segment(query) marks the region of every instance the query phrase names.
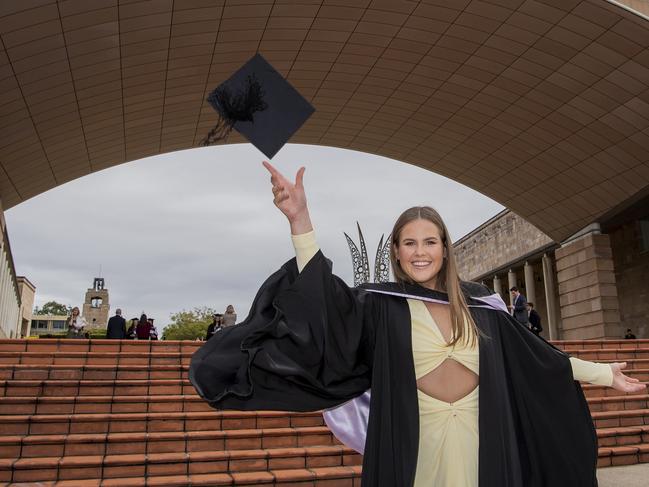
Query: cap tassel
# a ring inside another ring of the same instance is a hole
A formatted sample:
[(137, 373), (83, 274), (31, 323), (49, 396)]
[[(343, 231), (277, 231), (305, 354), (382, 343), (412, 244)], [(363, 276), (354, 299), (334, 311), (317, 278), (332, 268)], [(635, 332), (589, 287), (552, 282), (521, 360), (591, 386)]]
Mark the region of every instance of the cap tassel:
[(263, 99), (265, 94), (260, 84), (254, 75), (247, 76), (247, 86), (233, 96), (227, 86), (222, 86), (214, 90), (208, 97), (208, 102), (217, 109), (218, 115), (217, 123), (214, 128), (210, 130), (206, 137), (200, 143), (201, 146), (208, 146), (212, 144), (225, 139), (229, 134), (237, 122), (249, 122), (254, 123), (254, 113), (266, 110), (269, 106)]

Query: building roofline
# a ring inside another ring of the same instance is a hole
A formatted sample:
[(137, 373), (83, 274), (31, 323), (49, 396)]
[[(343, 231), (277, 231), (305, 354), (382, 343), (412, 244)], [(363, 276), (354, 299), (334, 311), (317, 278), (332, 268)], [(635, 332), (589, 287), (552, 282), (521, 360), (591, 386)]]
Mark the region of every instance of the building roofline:
[(34, 292), (36, 289), (36, 287), (27, 277), (23, 276), (16, 276), (17, 281), (21, 281), (25, 282)]
[(511, 212), (512, 211), (506, 208), (501, 211), (477, 227), (475, 228), (453, 243), (454, 248), (467, 240), (474, 235), (478, 233), (483, 229), (502, 217)]

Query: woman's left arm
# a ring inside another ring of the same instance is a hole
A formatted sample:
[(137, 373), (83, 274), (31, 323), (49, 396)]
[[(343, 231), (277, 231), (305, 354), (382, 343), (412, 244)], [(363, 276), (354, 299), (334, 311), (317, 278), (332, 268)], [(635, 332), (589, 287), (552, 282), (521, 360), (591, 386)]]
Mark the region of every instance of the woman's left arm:
[(572, 368), (574, 379), (579, 381), (586, 382), (597, 385), (609, 386), (619, 391), (627, 393), (632, 393), (639, 392), (646, 389), (646, 385), (641, 383), (638, 379), (629, 377), (622, 373), (622, 369), (626, 368), (627, 362), (606, 364), (585, 361), (571, 356), (570, 361)]

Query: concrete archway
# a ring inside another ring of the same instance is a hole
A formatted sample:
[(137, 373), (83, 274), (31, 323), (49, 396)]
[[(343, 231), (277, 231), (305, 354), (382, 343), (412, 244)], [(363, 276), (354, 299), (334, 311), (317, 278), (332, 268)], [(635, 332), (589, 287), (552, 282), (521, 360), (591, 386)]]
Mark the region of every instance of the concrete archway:
[[(328, 145), (380, 154), (429, 169), (467, 185), (504, 204), (559, 242), (649, 187), (649, 22), (642, 16), (605, 0), (520, 0), (507, 2), (463, 0), (441, 6), (434, 2), (361, 0), (353, 7), (316, 2), (255, 1), (249, 4), (212, 0), (88, 1), (10, 0), (0, 6), (0, 66), (2, 70), (0, 116), (3, 137), (0, 148), (0, 193), (5, 209), (67, 181), (129, 160), (195, 146), (213, 123), (214, 117), (204, 95), (259, 50), (315, 105), (317, 112), (292, 141)], [(241, 142), (235, 134), (226, 143)]]

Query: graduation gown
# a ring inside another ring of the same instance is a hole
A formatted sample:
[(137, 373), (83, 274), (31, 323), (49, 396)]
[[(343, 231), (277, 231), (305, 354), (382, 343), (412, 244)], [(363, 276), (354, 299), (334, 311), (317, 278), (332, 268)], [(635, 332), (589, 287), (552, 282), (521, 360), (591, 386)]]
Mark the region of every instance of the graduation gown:
[[(447, 295), (417, 286), (389, 284), (350, 288), (331, 272), (331, 264), (319, 250), (299, 274), (294, 258), (266, 280), (255, 297), (248, 317), (239, 326), (226, 328), (196, 351), (191, 362), (189, 376), (199, 394), (215, 409), (312, 411), (337, 406), (372, 388), (362, 479), (364, 487), (411, 487), (414, 482), (418, 451), (419, 415), (411, 339), (410, 312), (405, 298), (376, 292), (400, 292), (448, 301)], [(479, 487), (596, 487), (597, 437), (580, 384), (574, 380), (568, 356), (533, 334), (505, 312), (479, 306), (483, 304), (470, 298), (492, 294), (486, 287), (473, 283), (462, 283), (474, 319), (480, 331), (479, 460)]]

